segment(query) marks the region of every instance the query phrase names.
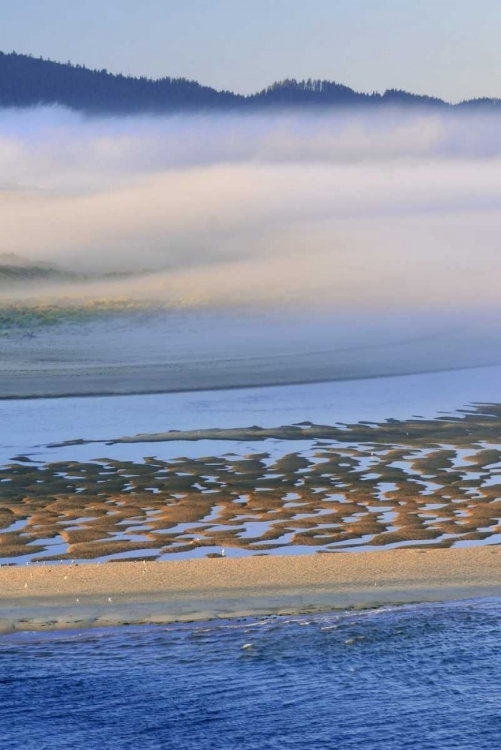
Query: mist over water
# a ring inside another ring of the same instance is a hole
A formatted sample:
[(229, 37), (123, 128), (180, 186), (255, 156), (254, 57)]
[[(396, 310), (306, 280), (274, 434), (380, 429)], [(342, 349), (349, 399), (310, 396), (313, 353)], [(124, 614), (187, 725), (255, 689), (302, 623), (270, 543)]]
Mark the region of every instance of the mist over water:
[(29, 260), (57, 263), (62, 269), (88, 273), (143, 272), (142, 277), (71, 290), (64, 285), (60, 294), (152, 297), (177, 304), (189, 301), (234, 302), (278, 302), (290, 299), (349, 305), (428, 304), (497, 302), (498, 233), (501, 226), (501, 139), (493, 116), (390, 112), (320, 115), (291, 114), (243, 117), (215, 115), (165, 118), (87, 119), (57, 108), (6, 112), (0, 116), (0, 167), (3, 178), (0, 218), (3, 229), (3, 251)]
[[(237, 309), (248, 321), (266, 311), (289, 319), (297, 342), (297, 316), (308, 321), (321, 316), (325, 323), (320, 348), (338, 347), (340, 324), (345, 338), (353, 330), (357, 346), (372, 345), (374, 324), (379, 329), (378, 340), (389, 344), (445, 332), (444, 347), (451, 336), (458, 355), (445, 361), (436, 346), (425, 368), (468, 364), (497, 362), (499, 293), (501, 209), (501, 134), (497, 115), (440, 113), (429, 110), (347, 111), (310, 114), (291, 112), (264, 114), (110, 118), (86, 118), (57, 107), (28, 110), (5, 110), (0, 113), (0, 222), (3, 230), (0, 257), (0, 304), (40, 309), (54, 305), (61, 308), (146, 307), (174, 310)], [(271, 324), (264, 350), (289, 337), (281, 322)], [(302, 350), (307, 352), (311, 334), (305, 324)], [(2, 267), (15, 268), (15, 278), (2, 276)]]

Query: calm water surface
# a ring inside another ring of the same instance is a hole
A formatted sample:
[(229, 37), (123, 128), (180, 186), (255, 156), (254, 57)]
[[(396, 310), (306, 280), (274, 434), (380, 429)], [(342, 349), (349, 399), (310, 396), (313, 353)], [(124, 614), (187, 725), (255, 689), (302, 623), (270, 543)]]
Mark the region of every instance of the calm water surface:
[(381, 748), (443, 748), (480, 749), (499, 748), (501, 740), (501, 599), (427, 605), (325, 615), (144, 627), (3, 636), (0, 640), (0, 740), (3, 750), (102, 748), (108, 750), (182, 748), (212, 749)]

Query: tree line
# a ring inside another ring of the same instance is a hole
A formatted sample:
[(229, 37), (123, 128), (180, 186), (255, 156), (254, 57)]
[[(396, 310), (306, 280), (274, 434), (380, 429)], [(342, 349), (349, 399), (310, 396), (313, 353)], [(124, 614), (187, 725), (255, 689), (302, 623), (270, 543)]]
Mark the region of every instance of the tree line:
[[(300, 81), (289, 79), (275, 83), (257, 93), (245, 96), (204, 86), (193, 80), (167, 77), (154, 79), (113, 74), (104, 69), (93, 70), (81, 65), (57, 62), (24, 54), (0, 52), (0, 107), (26, 107), (38, 105), (60, 105), (92, 114), (162, 113), (189, 110), (235, 110), (277, 107), (349, 106), (356, 105), (417, 105), (446, 108), (453, 106), (437, 98), (417, 95), (394, 89), (382, 93), (359, 93), (348, 87), (331, 81), (312, 79)], [(468, 101), (455, 106), (474, 108), (492, 108), (500, 105), (501, 100), (484, 98)]]

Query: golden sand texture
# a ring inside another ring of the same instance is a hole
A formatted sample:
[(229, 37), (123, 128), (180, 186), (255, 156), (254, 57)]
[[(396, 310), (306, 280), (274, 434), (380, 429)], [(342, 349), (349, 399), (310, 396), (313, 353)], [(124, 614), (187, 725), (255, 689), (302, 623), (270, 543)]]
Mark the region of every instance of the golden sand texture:
[[(184, 456), (164, 460), (152, 455), (133, 461), (103, 457), (88, 461), (62, 460), (42, 464), (20, 455), (0, 469), (0, 562), (100, 561), (136, 558), (201, 557), (220, 554), (223, 547), (242, 555), (346, 550), (362, 546), (375, 550), (390, 545), (438, 548), (468, 543), (497, 543), (501, 537), (501, 404), (481, 404), (458, 416), (426, 420), (415, 418), (401, 422), (394, 420), (337, 427), (305, 424), (266, 430), (254, 427), (229, 432), (260, 441), (263, 435), (280, 437), (280, 450), (240, 455), (229, 453), (192, 458)], [(186, 440), (223, 434), (228, 437), (228, 430), (182, 432)], [(295, 451), (296, 439), (309, 435), (310, 449)], [(140, 435), (129, 440), (148, 443), (152, 436)], [(178, 432), (152, 437), (169, 439)]]
[(142, 462), (101, 459), (91, 462), (62, 461), (41, 465), (19, 462), (0, 468), (0, 556), (5, 562), (28, 556), (30, 561), (63, 559), (84, 561), (136, 553), (137, 557), (199, 552), (212, 555), (225, 546), (256, 553), (292, 546), (338, 549), (361, 543), (383, 548), (386, 544), (451, 546), (459, 541), (483, 541), (501, 533), (500, 449), (470, 445), (458, 463), (459, 450), (417, 443), (410, 447), (359, 445), (356, 449), (337, 445), (317, 447), (309, 458), (290, 452), (273, 461), (268, 453), (239, 457), (231, 456), (163, 461), (149, 457)]
[(209, 559), (172, 562), (121, 562), (105, 565), (96, 564), (7, 567), (0, 568), (0, 630), (80, 627), (129, 623), (155, 623), (223, 617), (332, 610), (339, 608), (466, 598), (501, 594), (501, 549), (497, 547), (476, 547), (459, 549), (415, 550), (400, 550), (355, 554), (348, 553), (281, 557), (255, 557), (244, 559)]

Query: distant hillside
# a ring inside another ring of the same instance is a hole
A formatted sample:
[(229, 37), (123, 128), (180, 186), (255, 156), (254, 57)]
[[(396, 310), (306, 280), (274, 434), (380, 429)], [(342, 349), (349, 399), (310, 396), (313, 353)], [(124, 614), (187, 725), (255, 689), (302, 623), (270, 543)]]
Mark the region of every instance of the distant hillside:
[[(81, 65), (65, 64), (21, 54), (0, 52), (0, 107), (26, 107), (38, 105), (60, 105), (91, 114), (163, 113), (181, 111), (222, 110), (251, 110), (273, 107), (297, 107), (301, 108), (364, 105), (380, 106), (389, 105), (412, 106), (416, 105), (449, 108), (453, 106), (437, 98), (416, 95), (403, 91), (389, 90), (384, 93), (364, 94), (335, 82), (318, 80), (297, 81), (293, 79), (276, 83), (255, 94), (244, 96), (226, 91), (220, 91), (183, 78), (163, 78), (156, 80), (113, 74), (105, 70), (92, 70)], [(483, 108), (500, 107), (501, 100), (484, 98), (461, 103), (454, 107)]]
[(220, 92), (185, 79), (164, 78), (155, 80), (110, 74), (105, 70), (97, 71), (78, 65), (64, 64), (13, 53), (7, 54), (0, 52), (0, 107), (25, 107), (40, 104), (57, 104), (92, 113), (115, 113), (160, 112), (176, 110), (222, 107), (234, 104), (243, 98), (227, 92)]
[(402, 105), (415, 104), (446, 107), (450, 106), (441, 99), (411, 94), (403, 91), (389, 90), (382, 95), (378, 93), (367, 94), (357, 92), (346, 86), (334, 82), (318, 80), (297, 81), (293, 79), (275, 83), (262, 91), (247, 98), (247, 102), (258, 103), (262, 105), (297, 106), (310, 106), (314, 105), (333, 106), (398, 104)]
[(11, 287), (13, 283), (38, 282), (77, 282), (110, 280), (147, 275), (155, 271), (163, 271), (165, 267), (150, 268), (146, 267), (128, 271), (115, 270), (111, 271), (92, 271), (72, 270), (44, 261), (34, 261), (28, 258), (20, 256), (14, 253), (0, 253), (0, 290), (7, 286)]
[(32, 262), (13, 253), (0, 253), (0, 288), (6, 283), (45, 280), (64, 280), (72, 277), (72, 274), (62, 270), (51, 264), (42, 261), (38, 262)]

